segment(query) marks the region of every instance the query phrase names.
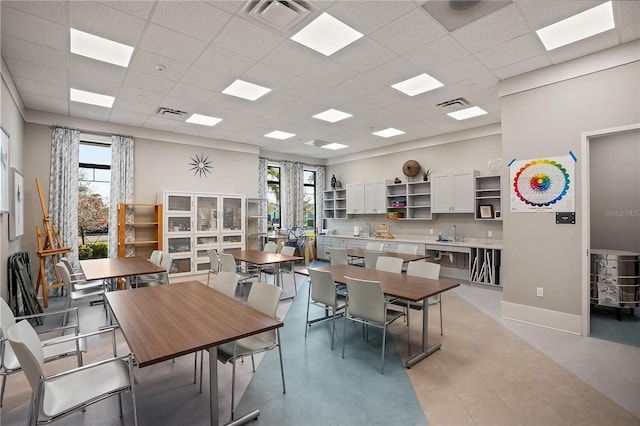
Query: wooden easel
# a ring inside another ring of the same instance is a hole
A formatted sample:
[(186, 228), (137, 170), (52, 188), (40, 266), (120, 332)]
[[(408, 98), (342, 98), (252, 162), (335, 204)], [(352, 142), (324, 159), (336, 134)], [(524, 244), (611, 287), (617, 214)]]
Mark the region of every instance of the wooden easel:
[[(48, 308), (48, 289), (63, 287), (64, 283), (61, 278), (56, 266), (58, 258), (56, 257), (70, 252), (71, 248), (62, 247), (62, 243), (58, 232), (55, 226), (51, 224), (51, 221), (46, 208), (42, 194), (40, 182), (38, 176), (35, 179), (43, 215), (43, 227), (36, 226), (37, 242), (38, 248), (37, 255), (39, 258), (39, 272), (36, 287), (36, 296), (42, 283), (44, 307)], [(45, 263), (47, 258), (51, 259), (56, 278), (56, 283), (49, 285), (47, 283), (45, 269)]]

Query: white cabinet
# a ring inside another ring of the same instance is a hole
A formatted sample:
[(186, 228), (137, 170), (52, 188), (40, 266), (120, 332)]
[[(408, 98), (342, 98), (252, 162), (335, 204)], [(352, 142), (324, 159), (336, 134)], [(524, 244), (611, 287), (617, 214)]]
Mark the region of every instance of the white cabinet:
[(338, 189), (336, 190), (325, 190), (323, 193), (323, 213), (324, 219), (347, 219), (347, 202), (346, 189)]
[(207, 271), (209, 267), (209, 261), (206, 251), (212, 248), (224, 250), (244, 249), (244, 236), (245, 199), (244, 195), (217, 194), (178, 192), (161, 192), (158, 197), (158, 202), (162, 201), (165, 206), (163, 217), (164, 232), (163, 239), (164, 251), (173, 257), (170, 275), (187, 275)]
[(364, 209), (367, 214), (385, 214), (385, 182), (381, 181), (382, 182), (372, 182), (364, 184)]
[(365, 195), (364, 187), (364, 183), (359, 183), (355, 184), (346, 184), (346, 202), (347, 214), (361, 214), (365, 213), (365, 203), (364, 199)]
[(431, 203), (433, 213), (474, 213), (474, 179), (477, 174), (476, 171), (463, 172), (446, 174), (435, 174), (431, 176)]
[(267, 235), (267, 198), (246, 198), (246, 205), (245, 213), (246, 221), (245, 230), (246, 234), (245, 243), (247, 249), (251, 249), (262, 250), (264, 237)]

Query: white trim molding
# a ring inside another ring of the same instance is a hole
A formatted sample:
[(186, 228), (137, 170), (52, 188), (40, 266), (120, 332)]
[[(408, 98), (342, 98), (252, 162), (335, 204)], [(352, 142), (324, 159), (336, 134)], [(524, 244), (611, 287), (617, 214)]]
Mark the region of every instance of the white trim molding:
[(581, 335), (582, 316), (525, 305), (502, 301), (501, 306), (501, 318), (525, 323), (577, 335)]

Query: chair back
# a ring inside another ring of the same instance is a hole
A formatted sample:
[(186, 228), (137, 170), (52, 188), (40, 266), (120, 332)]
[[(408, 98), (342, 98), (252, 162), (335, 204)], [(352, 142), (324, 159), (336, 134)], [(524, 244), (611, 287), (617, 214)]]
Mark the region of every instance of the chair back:
[(56, 267), (61, 277), (64, 284), (65, 291), (67, 292), (67, 296), (69, 297), (72, 291), (75, 291), (72, 284), (71, 279), (70, 273), (65, 264), (61, 261), (56, 264)]
[(296, 247), (292, 246), (283, 246), (281, 252), (282, 255), (293, 256), (295, 253)]
[(418, 249), (417, 245), (411, 244), (404, 244), (400, 243), (397, 245), (397, 249), (396, 249), (398, 253), (413, 254), (417, 254), (417, 249)]
[(386, 256), (382, 255), (377, 258), (376, 265), (375, 269), (388, 272), (400, 273), (402, 272), (403, 260), (402, 258), (396, 257)]
[(356, 317), (382, 324), (386, 322), (385, 305), (385, 300), (381, 285), (379, 281), (374, 281), (362, 280), (349, 277), (345, 277), (347, 289), (347, 298), (348, 302), (347, 307), (350, 316)]
[(210, 270), (215, 273), (219, 272), (220, 268), (220, 260), (217, 252), (216, 249), (209, 249), (208, 251), (207, 249), (207, 254), (210, 261)]
[(162, 256), (162, 260), (160, 265), (164, 270), (166, 272), (163, 272), (161, 277), (159, 281), (164, 284), (168, 284), (169, 282), (169, 274), (173, 260), (172, 256), (169, 254), (165, 254)]
[(377, 258), (384, 255), (384, 253), (380, 251), (376, 251), (364, 250), (364, 260), (365, 268), (375, 269), (377, 264)]
[(266, 243), (263, 249), (264, 252), (275, 253), (277, 252), (277, 245), (275, 242), (271, 241), (270, 241)]
[(220, 261), (220, 272), (236, 272), (237, 268), (235, 259), (233, 255), (228, 253), (218, 253)]
[(365, 250), (376, 251), (383, 251), (384, 249), (384, 243), (382, 242), (368, 242), (366, 245)]
[(160, 265), (162, 260), (163, 254), (164, 253), (160, 250), (153, 250), (150, 256), (149, 261), (157, 265)]
[(265, 314), (275, 318), (282, 291), (280, 287), (264, 282), (253, 282), (247, 299), (247, 304)]
[(431, 262), (419, 261), (413, 261), (408, 263), (407, 271), (407, 275), (417, 276), (419, 277), (431, 279), (439, 279), (440, 273), (441, 265), (436, 263)]
[(15, 324), (8, 330), (7, 337), (20, 364), (28, 380), (33, 392), (37, 392), (40, 385), (40, 378), (43, 374), (44, 355), (42, 344), (31, 324), (26, 320), (22, 320)]
[(238, 283), (238, 275), (234, 272), (228, 272), (222, 271), (218, 273), (212, 287), (212, 288), (230, 297), (235, 297), (235, 295)]
[(68, 258), (67, 258), (63, 256), (63, 257), (60, 258), (60, 260), (65, 266), (69, 272), (70, 275), (73, 275), (75, 272), (72, 265)]
[(329, 248), (330, 258), (330, 265), (346, 265), (349, 263), (347, 253), (345, 248), (331, 247)]
[(336, 300), (336, 287), (334, 281), (330, 272), (316, 269), (309, 269), (311, 292), (311, 300), (331, 306), (335, 306)]

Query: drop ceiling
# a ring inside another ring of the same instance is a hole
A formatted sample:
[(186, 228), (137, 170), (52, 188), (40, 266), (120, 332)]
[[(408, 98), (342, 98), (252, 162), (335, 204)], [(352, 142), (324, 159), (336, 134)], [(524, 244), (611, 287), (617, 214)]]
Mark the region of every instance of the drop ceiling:
[[(526, 0), (501, 1), (501, 7), (487, 8), (487, 12), (458, 11), (462, 16), (453, 17), (447, 1), (399, 1), (103, 1), (2, 1), (1, 6), (2, 55), (25, 109), (202, 137), (213, 147), (229, 141), (258, 146), (261, 152), (327, 159), (501, 122), (497, 85), (500, 80), (603, 50), (640, 38), (640, 1), (613, 1), (616, 28), (547, 53), (534, 31), (604, 2), (600, 1)], [(328, 57), (292, 41), (290, 37), (325, 11), (365, 36)], [(135, 47), (128, 69), (69, 53), (70, 27)], [(391, 85), (425, 72), (439, 80), (445, 86), (411, 97), (393, 89)], [(221, 93), (236, 78), (273, 89), (254, 103)], [(485, 115), (459, 122), (445, 114), (450, 111), (436, 105), (460, 98), (489, 112)], [(116, 97), (112, 109), (69, 101), (71, 87)], [(311, 117), (331, 108), (352, 114), (349, 118), (332, 124)], [(184, 122), (193, 113), (223, 118), (212, 128)], [(317, 140), (348, 145), (345, 149), (333, 151), (309, 142)], [(406, 133), (385, 139), (371, 133), (392, 127)], [(285, 141), (264, 137), (273, 130), (296, 134)], [(263, 7), (265, 20), (256, 19), (256, 7)], [(161, 108), (186, 114), (158, 114)]]

